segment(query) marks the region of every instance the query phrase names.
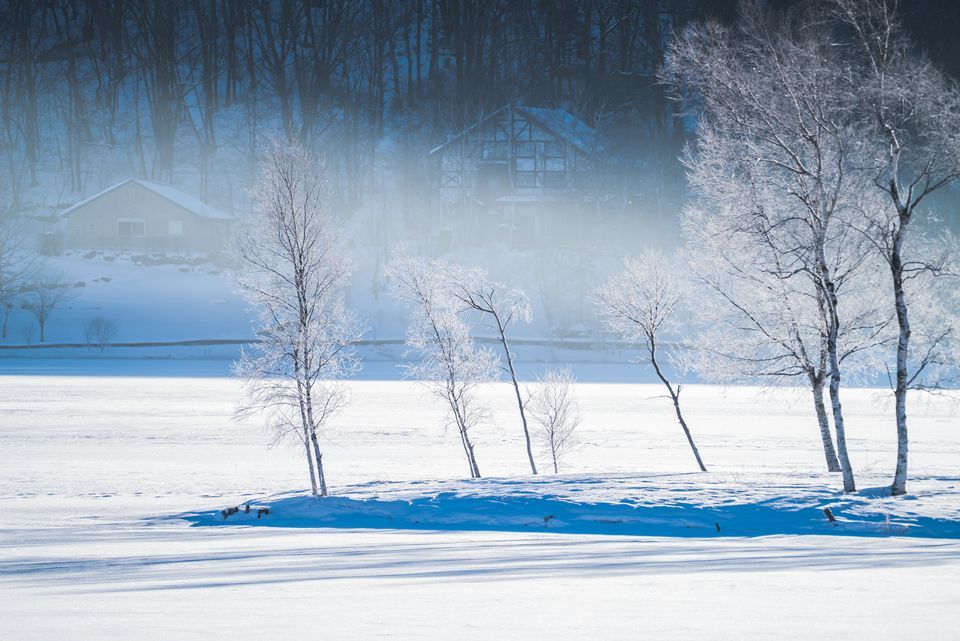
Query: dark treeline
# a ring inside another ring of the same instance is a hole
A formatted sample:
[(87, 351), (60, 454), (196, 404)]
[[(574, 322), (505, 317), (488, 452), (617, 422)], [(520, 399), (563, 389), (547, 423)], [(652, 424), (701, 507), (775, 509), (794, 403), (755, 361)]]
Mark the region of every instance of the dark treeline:
[[(44, 170), (60, 179), (49, 184), (65, 197), (97, 187), (103, 172), (112, 170), (172, 183), (179, 171), (198, 175), (202, 196), (223, 169), (216, 162), (225, 158), (252, 159), (264, 131), (279, 131), (311, 148), (324, 151), (342, 179), (345, 204), (362, 205), (383, 139), (391, 140), (420, 157), (440, 140), (508, 102), (567, 109), (601, 132), (608, 156), (648, 177), (651, 184), (676, 185), (680, 175), (675, 157), (684, 140), (670, 104), (654, 78), (671, 31), (689, 20), (709, 14), (732, 14), (734, 3), (705, 0), (580, 0), (545, 2), (426, 0), (246, 0), (13, 0), (0, 6), (0, 145), (4, 157), (6, 206), (21, 207), (27, 188), (41, 184)], [(251, 161), (227, 169), (251, 172)]]
[[(252, 179), (254, 159), (265, 133), (279, 132), (325, 154), (340, 183), (341, 205), (355, 209), (379, 189), (377, 169), (391, 153), (403, 159), (400, 179), (420, 185), (427, 150), (508, 102), (566, 109), (597, 130), (606, 156), (629, 189), (623, 201), (639, 195), (649, 211), (672, 216), (683, 193), (683, 173), (677, 158), (686, 134), (655, 76), (671, 34), (689, 21), (709, 16), (735, 20), (737, 4), (730, 0), (78, 0), (8, 0), (0, 5), (0, 179), (3, 208), (18, 209), (69, 202), (125, 175), (184, 184), (227, 207)], [(903, 14), (933, 57), (955, 73), (960, 64), (953, 32), (960, 10), (953, 1), (908, 2)]]

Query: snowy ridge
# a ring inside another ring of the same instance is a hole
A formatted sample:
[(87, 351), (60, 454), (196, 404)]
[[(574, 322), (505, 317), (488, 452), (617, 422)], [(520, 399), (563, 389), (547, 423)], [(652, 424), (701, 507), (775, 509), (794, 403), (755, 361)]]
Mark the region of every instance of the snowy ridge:
[[(461, 481), (383, 482), (344, 487), (337, 495), (319, 500), (301, 492), (282, 493), (249, 503), (253, 509), (225, 517), (218, 511), (185, 513), (177, 516), (197, 526), (228, 525), (291, 527), (548, 532), (580, 534), (692, 537), (797, 534), (960, 538), (960, 505), (944, 511), (930, 495), (908, 501), (881, 498), (885, 490), (874, 488), (850, 495), (842, 494), (828, 475), (791, 478), (756, 473), (747, 484), (742, 477), (726, 474), (679, 473), (644, 476), (579, 476)], [(257, 516), (257, 508), (270, 507), (269, 516)], [(828, 508), (837, 521), (831, 523), (823, 510)], [(933, 479), (943, 492), (945, 479)], [(956, 482), (944, 492), (954, 495)]]

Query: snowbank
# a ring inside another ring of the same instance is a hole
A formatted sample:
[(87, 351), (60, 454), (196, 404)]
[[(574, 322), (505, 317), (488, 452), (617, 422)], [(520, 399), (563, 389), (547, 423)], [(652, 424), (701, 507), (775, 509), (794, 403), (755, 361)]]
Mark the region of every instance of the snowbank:
[[(341, 495), (317, 499), (302, 493), (281, 494), (248, 503), (252, 509), (225, 516), (221, 511), (193, 512), (178, 516), (197, 526), (249, 526), (545, 532), (580, 534), (692, 537), (797, 534), (960, 538), (960, 521), (950, 514), (922, 515), (915, 511), (910, 497), (887, 500), (879, 487), (848, 496), (826, 485), (801, 485), (781, 477), (760, 480), (764, 491), (744, 491), (743, 483), (709, 474), (668, 474), (645, 478), (590, 476), (532, 479), (493, 479), (369, 484), (345, 488)], [(836, 519), (830, 521), (825, 509)]]

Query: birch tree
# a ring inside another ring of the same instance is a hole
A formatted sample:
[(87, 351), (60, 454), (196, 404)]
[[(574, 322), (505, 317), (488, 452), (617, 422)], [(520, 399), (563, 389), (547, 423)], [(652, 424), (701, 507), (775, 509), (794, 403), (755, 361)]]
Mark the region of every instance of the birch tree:
[(279, 437), (295, 435), (303, 444), (313, 496), (325, 496), (329, 494), (318, 436), (334, 413), (347, 401), (340, 380), (360, 368), (352, 344), (364, 333), (356, 314), (345, 306), (343, 292), (350, 275), (349, 262), (337, 245), (338, 239), (329, 204), (331, 198), (325, 166), (296, 144), (274, 142), (262, 160), (260, 178), (252, 193), (256, 208), (237, 235), (235, 247), (243, 269), (235, 275), (240, 289), (257, 312), (257, 347), (243, 352), (234, 369), (243, 380), (247, 401), (237, 410), (240, 417), (262, 412)]
[(491, 280), (483, 269), (452, 269), (451, 276), (454, 296), (470, 311), (475, 311), (485, 319), (484, 326), (492, 331), (501, 347), (506, 364), (505, 369), (510, 378), (515, 395), (524, 436), (527, 456), (532, 474), (537, 475), (537, 469), (532, 450), (530, 433), (525, 408), (514, 364), (514, 358), (507, 335), (509, 330), (517, 323), (528, 323), (532, 318), (530, 304), (524, 293), (518, 290), (508, 288), (504, 284)]
[(481, 477), (471, 432), (486, 416), (486, 410), (475, 397), (478, 384), (494, 380), (497, 366), (497, 358), (491, 349), (477, 347), (462, 316), (465, 309), (451, 289), (449, 265), (438, 261), (421, 260), (398, 253), (387, 267), (387, 275), (393, 282), (394, 295), (409, 306), (410, 322), (407, 331), (407, 344), (420, 360), (404, 365), (406, 377), (421, 383), (449, 409), (449, 419), (457, 430), (472, 479)]
[(577, 445), (576, 431), (581, 421), (581, 411), (574, 392), (575, 379), (570, 367), (549, 369), (540, 376), (535, 389), (528, 400), (530, 414), (536, 427), (534, 433), (544, 452), (549, 456), (554, 473), (558, 473), (561, 460), (567, 453)]
[[(919, 52), (896, 18), (896, 6), (881, 0), (835, 0), (836, 15), (852, 35), (844, 45), (858, 76), (857, 103), (864, 115), (863, 135), (873, 149), (871, 181), (887, 201), (885, 206), (873, 208), (862, 230), (888, 266), (898, 332), (896, 347), (894, 392), (897, 433), (897, 458), (891, 490), (892, 495), (905, 495), (908, 467), (907, 391), (919, 383), (933, 354), (913, 358), (911, 341), (916, 328), (911, 321), (911, 282), (921, 276), (934, 277), (947, 274), (941, 253), (924, 251), (931, 244), (912, 240), (929, 196), (960, 179), (960, 90)], [(932, 346), (943, 345), (938, 340)]]
[(658, 378), (666, 388), (673, 404), (676, 416), (701, 471), (707, 471), (687, 423), (682, 414), (680, 403), (682, 384), (674, 384), (668, 376), (658, 350), (665, 345), (665, 337), (676, 332), (683, 303), (683, 276), (677, 266), (669, 264), (667, 258), (662, 252), (647, 250), (637, 259), (628, 261), (625, 269), (598, 290), (597, 297), (606, 328), (624, 341), (641, 343)]
[(686, 158), (691, 182), (703, 211), (731, 211), (734, 228), (748, 233), (753, 247), (761, 248), (769, 259), (760, 270), (780, 280), (807, 279), (821, 313), (830, 401), (845, 492), (857, 489), (847, 449), (840, 393), (842, 376), (840, 335), (845, 323), (840, 291), (866, 260), (866, 243), (848, 225), (865, 207), (861, 116), (853, 107), (856, 84), (817, 25), (801, 13), (778, 20), (758, 3), (745, 5), (742, 18), (735, 31), (710, 23), (692, 26), (671, 46), (662, 78), (677, 88), (679, 97), (696, 102), (701, 112), (696, 147)]

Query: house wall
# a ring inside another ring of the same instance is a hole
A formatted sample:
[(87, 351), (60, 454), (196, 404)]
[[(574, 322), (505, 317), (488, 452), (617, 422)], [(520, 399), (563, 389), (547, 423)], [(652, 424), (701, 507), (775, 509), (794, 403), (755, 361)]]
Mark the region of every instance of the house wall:
[(466, 195), (471, 195), (488, 204), (507, 193), (542, 197), (546, 200), (590, 189), (593, 167), (591, 160), (573, 145), (541, 127), (535, 122), (517, 113), (508, 112), (464, 134), (456, 143), (448, 145), (440, 153), (440, 191), (447, 202), (459, 200)]
[(134, 182), (119, 187), (75, 210), (66, 216), (65, 247), (75, 249), (158, 251), (216, 251), (224, 248), (229, 238), (230, 221), (201, 218)]

